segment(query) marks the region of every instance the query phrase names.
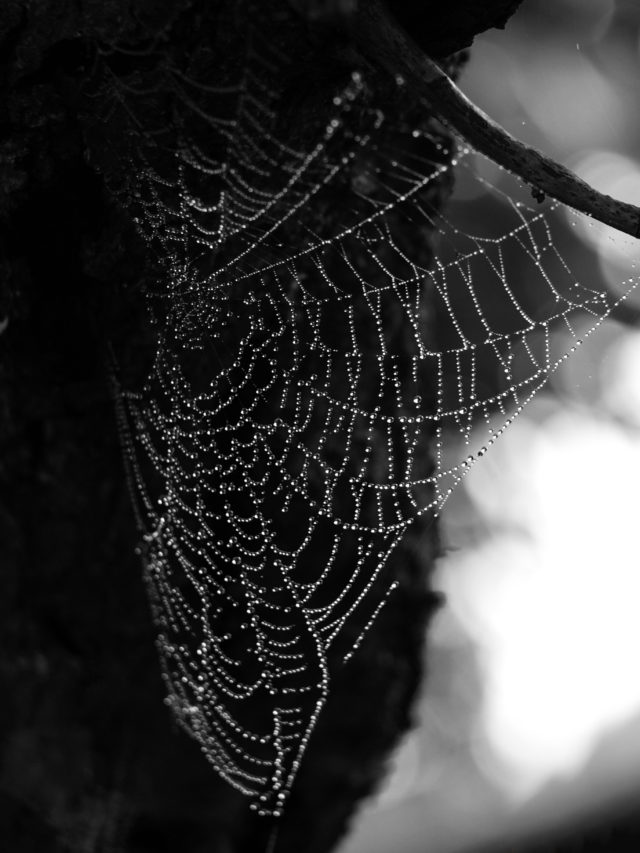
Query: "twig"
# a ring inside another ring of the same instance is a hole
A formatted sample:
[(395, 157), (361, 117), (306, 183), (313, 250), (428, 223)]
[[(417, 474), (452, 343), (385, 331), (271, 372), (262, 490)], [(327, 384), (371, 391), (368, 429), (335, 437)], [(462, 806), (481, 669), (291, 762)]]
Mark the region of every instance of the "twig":
[(388, 13), (382, 0), (360, 0), (356, 12), (348, 21), (351, 36), (361, 51), (372, 64), (380, 66), (397, 78), (401, 78), (412, 91), (457, 134), (477, 150), (530, 185), (539, 197), (546, 195), (615, 229), (640, 239), (640, 209), (598, 192), (566, 168), (515, 138), (474, 105), (436, 63), (424, 54)]

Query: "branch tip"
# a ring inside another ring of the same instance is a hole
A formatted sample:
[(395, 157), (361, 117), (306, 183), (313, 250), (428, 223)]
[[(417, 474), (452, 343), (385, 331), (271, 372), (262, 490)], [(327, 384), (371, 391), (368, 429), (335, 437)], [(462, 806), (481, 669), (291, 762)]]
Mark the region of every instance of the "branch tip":
[(440, 67), (437, 63), (425, 55), (389, 14), (382, 0), (369, 0), (358, 4), (357, 11), (350, 21), (349, 27), (353, 40), (370, 62), (382, 67), (396, 79), (401, 78), (406, 86), (454, 132), (478, 151), (531, 186), (534, 198), (539, 202), (548, 196), (614, 229), (640, 239), (640, 209), (633, 205), (619, 201), (597, 191), (564, 166), (515, 138), (472, 103)]

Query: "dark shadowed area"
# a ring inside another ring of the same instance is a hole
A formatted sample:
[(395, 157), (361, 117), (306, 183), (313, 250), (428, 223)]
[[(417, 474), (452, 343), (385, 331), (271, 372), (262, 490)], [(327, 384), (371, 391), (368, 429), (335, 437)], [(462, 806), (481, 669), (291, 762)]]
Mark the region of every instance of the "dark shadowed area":
[[(0, 146), (1, 191), (0, 370), (0, 531), (3, 589), (1, 609), (3, 706), (0, 751), (0, 836), (10, 851), (250, 851), (264, 849), (271, 824), (250, 816), (246, 799), (217, 777), (193, 741), (179, 731), (166, 705), (149, 606), (141, 576), (139, 541), (121, 459), (107, 366), (115, 348), (127, 380), (145, 375), (155, 330), (143, 303), (162, 260), (149, 253), (126, 204), (138, 155), (157, 128), (170, 137), (174, 130), (171, 99), (139, 91), (138, 142), (133, 145), (127, 115), (109, 107), (116, 81), (152, 83), (167, 54), (202, 55), (205, 84), (212, 43), (231, 56), (234, 39), (259, 22), (263, 41), (275, 41), (297, 61), (275, 117), (293, 145), (304, 147), (355, 63), (332, 17), (342, 10), (305, 21), (306, 3), (295, 12), (282, 2), (258, 9), (249, 3), (135, 2), (30, 3), (9, 0), (0, 12), (0, 48), (4, 113)], [(389, 750), (411, 721), (411, 702), (422, 674), (422, 638), (437, 599), (427, 584), (438, 544), (435, 525), (430, 522), (414, 540), (407, 538), (388, 567), (400, 588), (352, 661), (334, 678), (329, 700), (309, 746), (280, 829), (278, 850), (329, 850), (344, 831), (355, 804), (380, 781)], [(504, 18), (518, 3), (495, 2), (480, 13), (468, 4), (431, 4), (424, 11), (429, 48), (442, 57), (468, 45), (474, 33)], [(328, 195), (322, 209), (301, 210), (300, 222), (331, 230), (331, 207), (341, 201)], [(430, 203), (440, 206), (449, 186), (432, 187)], [(410, 3), (396, 12), (410, 26), (417, 24)], [(384, 104), (406, 122), (405, 104)], [(432, 246), (425, 240), (424, 263), (428, 263)], [(375, 97), (386, 98), (384, 82)]]

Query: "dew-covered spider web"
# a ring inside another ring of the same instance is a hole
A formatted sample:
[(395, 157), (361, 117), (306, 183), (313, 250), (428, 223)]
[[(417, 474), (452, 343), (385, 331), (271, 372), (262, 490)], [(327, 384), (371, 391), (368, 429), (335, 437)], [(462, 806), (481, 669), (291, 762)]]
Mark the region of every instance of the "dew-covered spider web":
[[(566, 356), (552, 330), (562, 326), (575, 345), (611, 311), (616, 300), (587, 277), (577, 278), (555, 243), (560, 211), (551, 202), (540, 207), (515, 180), (495, 186), (474, 172), (477, 155), (419, 109), (406, 108), (407, 93), (398, 90), (397, 101), (379, 95), (363, 73), (347, 73), (297, 100), (295, 52), (286, 27), (261, 26), (256, 10), (250, 30), (222, 17), (215, 21), (227, 41), (179, 51), (161, 43), (136, 52), (120, 46), (103, 47), (91, 94), (92, 108), (113, 162), (102, 166), (112, 193), (134, 219), (158, 273), (145, 298), (154, 329), (154, 355), (141, 385), (130, 388), (118, 372), (117, 395), (119, 424), (138, 522), (169, 705), (221, 776), (245, 793), (261, 813), (280, 814), (329, 690), (332, 673), (352, 656), (396, 585), (388, 560), (410, 526), (434, 518), (453, 489)], [(454, 170), (483, 189), (477, 202), (442, 207)], [(454, 208), (474, 217), (460, 226)]]

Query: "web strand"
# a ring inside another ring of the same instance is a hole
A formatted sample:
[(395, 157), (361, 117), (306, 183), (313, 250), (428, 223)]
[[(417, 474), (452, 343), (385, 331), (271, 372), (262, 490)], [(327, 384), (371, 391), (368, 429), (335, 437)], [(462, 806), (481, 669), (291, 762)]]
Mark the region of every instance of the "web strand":
[[(145, 577), (153, 607), (169, 707), (222, 777), (247, 795), (260, 814), (280, 815), (330, 689), (331, 674), (351, 658), (397, 585), (388, 571), (389, 558), (411, 524), (435, 517), (454, 488), (499, 437), (565, 357), (551, 331), (563, 323), (577, 346), (611, 312), (616, 300), (588, 283), (576, 280), (553, 239), (556, 204), (539, 211), (473, 173), (474, 152), (461, 142), (455, 149), (427, 122), (415, 122), (378, 105), (358, 72), (332, 94), (330, 115), (306, 134), (312, 138), (299, 148), (278, 124), (291, 62), (257, 28), (239, 36), (244, 59), (227, 67), (205, 56), (164, 56), (148, 71), (117, 72), (118, 47), (106, 48), (94, 97), (103, 127), (128, 134), (120, 172), (113, 168), (111, 191), (132, 216), (161, 272), (147, 300), (157, 331), (152, 368), (139, 388), (116, 387), (125, 458), (142, 535)], [(439, 199), (454, 170), (470, 173), (494, 207), (471, 231), (439, 211)], [(450, 458), (459, 440), (469, 452)], [(435, 259), (430, 246), (434, 232), (439, 236)], [(591, 323), (580, 339), (573, 328)], [(480, 429), (485, 443), (471, 446)]]

